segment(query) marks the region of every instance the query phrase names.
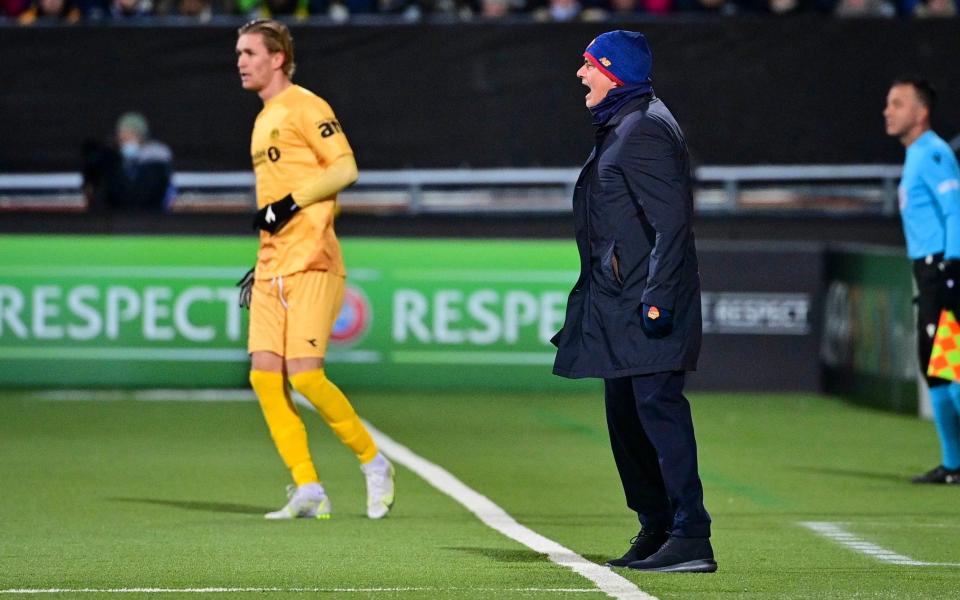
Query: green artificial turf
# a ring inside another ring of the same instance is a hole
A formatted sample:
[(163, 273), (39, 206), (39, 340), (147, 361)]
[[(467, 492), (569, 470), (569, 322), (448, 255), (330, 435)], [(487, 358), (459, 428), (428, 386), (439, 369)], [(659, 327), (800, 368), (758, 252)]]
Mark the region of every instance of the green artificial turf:
[[(330, 521), (265, 522), (261, 513), (282, 506), (287, 478), (254, 402), (133, 401), (52, 401), (24, 392), (0, 392), (0, 589), (74, 589), (41, 597), (118, 597), (74, 590), (150, 588), (276, 588), (249, 594), (259, 597), (333, 596), (388, 598), (516, 598), (564, 596), (560, 589), (596, 590), (591, 582), (483, 525), (474, 515), (403, 467), (398, 467), (398, 498), (394, 513), (379, 523), (365, 519), (363, 479), (355, 460), (315, 414), (305, 414), (314, 458), (334, 506)], [(691, 395), (707, 507), (714, 519), (713, 542), (720, 570), (714, 575), (620, 573), (657, 598), (955, 598), (960, 587), (960, 566), (908, 566), (888, 564), (827, 539), (800, 525), (809, 521), (834, 523), (866, 541), (922, 562), (960, 563), (960, 486), (912, 486), (906, 480), (938, 462), (933, 425), (915, 418), (882, 413), (811, 395)], [(350, 396), (361, 415), (395, 440), (441, 466), (496, 503), (524, 525), (596, 562), (622, 553), (638, 526), (624, 501), (610, 453), (599, 390), (594, 394), (469, 394), (357, 392)], [(138, 593), (121, 597), (166, 598), (183, 595)], [(602, 594), (567, 592), (566, 597), (600, 598)], [(243, 596), (236, 590), (216, 597)]]

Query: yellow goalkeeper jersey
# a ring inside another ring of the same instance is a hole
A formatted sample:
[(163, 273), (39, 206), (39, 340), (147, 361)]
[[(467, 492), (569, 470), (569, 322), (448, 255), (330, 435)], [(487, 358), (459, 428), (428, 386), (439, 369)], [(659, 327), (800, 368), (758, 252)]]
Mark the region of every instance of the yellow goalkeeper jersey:
[[(265, 103), (255, 122), (251, 140), (251, 157), (256, 179), (256, 192), (258, 209), (279, 200), (321, 177), (325, 168), (339, 157), (353, 153), (344, 133), (329, 104), (305, 88), (293, 85)], [(342, 276), (346, 273), (333, 222), (336, 199), (335, 194), (297, 212), (275, 236), (261, 230), (256, 273), (258, 280), (309, 270), (327, 271)]]

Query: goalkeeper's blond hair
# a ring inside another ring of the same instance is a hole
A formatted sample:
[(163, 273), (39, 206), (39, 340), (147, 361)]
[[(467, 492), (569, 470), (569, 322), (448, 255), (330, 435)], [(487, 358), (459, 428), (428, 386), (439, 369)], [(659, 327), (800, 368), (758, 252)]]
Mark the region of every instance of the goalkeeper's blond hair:
[(281, 22), (271, 19), (258, 19), (246, 23), (238, 29), (238, 37), (245, 34), (258, 33), (262, 35), (265, 46), (270, 53), (282, 52), (284, 56), (284, 61), (282, 65), (282, 71), (288, 79), (292, 79), (295, 69), (293, 38), (287, 26)]

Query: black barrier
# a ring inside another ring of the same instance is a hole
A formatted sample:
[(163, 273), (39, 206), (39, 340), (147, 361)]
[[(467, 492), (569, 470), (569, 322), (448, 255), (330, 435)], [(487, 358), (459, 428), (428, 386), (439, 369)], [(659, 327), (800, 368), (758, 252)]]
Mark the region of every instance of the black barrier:
[(824, 245), (808, 243), (702, 242), (698, 244), (703, 291), (704, 338), (699, 371), (690, 377), (690, 388), (703, 390), (804, 391), (820, 391), (820, 369), (817, 356), (820, 341)]
[[(583, 162), (592, 142), (591, 120), (583, 105), (584, 90), (574, 76), (583, 48), (593, 37), (616, 23), (533, 24), (361, 27), (294, 26), (298, 65), (297, 80), (331, 101), (347, 131), (362, 168), (502, 167), (569, 166)], [(948, 137), (960, 130), (960, 41), (955, 20), (914, 21), (794, 19), (661, 20), (623, 25), (646, 32), (654, 50), (654, 85), (679, 118), (696, 161), (707, 164), (900, 162), (903, 149), (884, 135), (881, 112), (889, 80), (903, 72), (923, 72), (943, 89), (936, 129)], [(0, 28), (0, 77), (0, 172), (78, 170), (83, 140), (106, 137), (119, 113), (134, 109), (144, 111), (159, 138), (172, 146), (177, 170), (236, 170), (249, 168), (249, 133), (261, 103), (255, 95), (241, 90), (234, 64), (234, 27), (79, 26), (66, 28)]]
[(834, 247), (826, 255), (823, 341), (820, 354), (823, 366), (824, 390), (872, 407), (913, 414), (917, 411), (917, 381), (919, 372), (916, 351), (915, 309), (912, 303), (913, 289), (909, 262), (902, 248), (858, 246)]

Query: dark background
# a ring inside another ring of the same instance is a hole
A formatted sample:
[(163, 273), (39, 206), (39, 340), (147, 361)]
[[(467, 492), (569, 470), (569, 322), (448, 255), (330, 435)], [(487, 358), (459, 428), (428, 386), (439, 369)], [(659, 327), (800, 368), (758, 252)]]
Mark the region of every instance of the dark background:
[(704, 292), (729, 292), (806, 294), (810, 301), (808, 317), (809, 333), (802, 335), (757, 334), (753, 335), (713, 333), (705, 334), (697, 371), (689, 375), (690, 389), (700, 390), (819, 391), (821, 387), (821, 370), (818, 360), (822, 326), (822, 300), (825, 277), (824, 268), (827, 245), (815, 243), (734, 243), (702, 242), (698, 244), (698, 258)]
[[(889, 80), (902, 73), (919, 71), (944, 90), (934, 126), (948, 140), (960, 130), (960, 29), (955, 20), (932, 21), (844, 20), (798, 17), (787, 19), (667, 20), (626, 24), (490, 24), (366, 26), (293, 26), (298, 67), (295, 80), (330, 101), (347, 131), (362, 169), (575, 166), (584, 161), (593, 140), (590, 118), (582, 103), (585, 90), (574, 77), (584, 47), (600, 32), (621, 27), (646, 32), (654, 52), (654, 84), (684, 128), (694, 160), (702, 164), (823, 163), (900, 163), (903, 149), (884, 135), (881, 114)], [(107, 138), (119, 113), (132, 109), (145, 112), (158, 138), (173, 147), (176, 170), (249, 170), (249, 134), (261, 101), (240, 88), (234, 62), (235, 27), (75, 26), (71, 27), (0, 28), (0, 172), (79, 170), (82, 140)]]

